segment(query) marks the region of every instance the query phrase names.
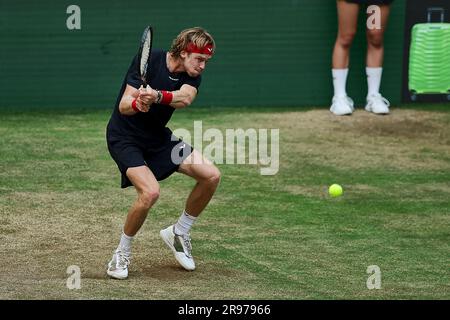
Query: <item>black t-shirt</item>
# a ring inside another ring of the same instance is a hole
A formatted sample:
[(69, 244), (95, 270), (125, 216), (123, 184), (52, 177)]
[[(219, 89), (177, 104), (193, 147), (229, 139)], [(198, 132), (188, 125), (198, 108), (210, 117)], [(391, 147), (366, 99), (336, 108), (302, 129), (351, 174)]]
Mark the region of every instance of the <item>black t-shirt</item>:
[[(175, 109), (168, 105), (153, 104), (146, 113), (138, 113), (134, 115), (122, 115), (119, 110), (119, 104), (127, 84), (128, 84), (138, 89), (142, 84), (140, 76), (138, 56), (135, 56), (129, 68), (122, 85), (116, 103), (115, 107), (108, 125), (108, 137), (125, 138), (128, 140), (134, 140), (143, 141), (150, 140), (162, 135), (167, 131), (165, 128)], [(163, 90), (172, 91), (179, 90), (183, 84), (188, 84), (198, 89), (201, 82), (201, 75), (195, 78), (191, 77), (185, 72), (179, 73), (172, 73), (168, 70), (166, 62), (166, 51), (159, 49), (153, 49), (147, 75), (147, 82), (154, 90)]]

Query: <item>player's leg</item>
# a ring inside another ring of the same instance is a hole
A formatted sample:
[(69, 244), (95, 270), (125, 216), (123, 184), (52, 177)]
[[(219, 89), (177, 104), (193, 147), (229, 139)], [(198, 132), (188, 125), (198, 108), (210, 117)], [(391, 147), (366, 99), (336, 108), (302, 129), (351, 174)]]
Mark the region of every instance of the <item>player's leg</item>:
[(123, 230), (119, 244), (108, 266), (107, 272), (111, 277), (119, 279), (125, 279), (128, 275), (128, 266), (130, 262), (131, 254), (131, 245), (133, 238), (140, 229), (146, 218), (149, 210), (157, 200), (159, 196), (159, 184), (153, 174), (147, 166), (140, 166), (138, 167), (128, 168), (126, 172), (127, 177), (135, 187), (137, 194), (137, 198), (128, 213)]
[(124, 227), (124, 233), (132, 238), (138, 231), (146, 219), (149, 210), (157, 200), (159, 197), (160, 189), (158, 181), (147, 166), (141, 166), (139, 167), (129, 168), (126, 173), (129, 179), (135, 187), (137, 194), (137, 198), (128, 213)]
[(193, 150), (192, 154), (182, 162), (178, 171), (193, 178), (197, 181), (186, 202), (186, 212), (195, 217), (198, 217), (210, 201), (217, 188), (220, 181), (220, 171), (212, 162), (203, 156), (198, 151)]
[(346, 84), (348, 72), (350, 52), (351, 45), (357, 30), (357, 20), (360, 7), (359, 4), (346, 2), (345, 0), (338, 0), (337, 3), (338, 27), (338, 32), (333, 51), (332, 62), (332, 71), (334, 92), (332, 104), (330, 111), (337, 115), (342, 115), (351, 114), (353, 111), (353, 101), (347, 96), (346, 89)]
[(195, 264), (192, 255), (192, 249), (189, 232), (196, 219), (201, 213), (210, 201), (218, 186), (220, 179), (220, 172), (216, 166), (210, 161), (204, 157), (194, 149), (190, 156), (185, 159), (179, 167), (178, 171), (195, 179), (197, 182), (187, 199), (185, 209), (176, 223), (161, 231), (160, 234), (164, 241), (173, 251), (178, 262), (187, 270), (195, 270)]
[(366, 33), (367, 41), (366, 73), (367, 75), (368, 89), (366, 110), (372, 112), (379, 114), (385, 114), (389, 113), (389, 101), (381, 96), (379, 92), (382, 74), (382, 69), (384, 54), (384, 35), (387, 25), (391, 5), (383, 4), (379, 5), (380, 11), (379, 24), (380, 22), (380, 28), (367, 29)]

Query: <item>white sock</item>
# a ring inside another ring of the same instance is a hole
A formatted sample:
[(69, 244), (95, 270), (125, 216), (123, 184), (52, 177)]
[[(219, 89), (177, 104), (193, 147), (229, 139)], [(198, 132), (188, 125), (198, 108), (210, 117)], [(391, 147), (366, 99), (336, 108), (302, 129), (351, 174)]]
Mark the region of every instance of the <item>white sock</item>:
[(131, 247), (132, 241), (134, 237), (129, 236), (122, 232), (122, 233), (118, 249), (121, 249), (126, 252), (129, 253), (131, 252)]
[(185, 211), (184, 210), (179, 219), (175, 225), (175, 233), (179, 235), (184, 234), (188, 234), (195, 221), (197, 217), (192, 216), (190, 215)]
[(334, 90), (334, 96), (338, 97), (342, 97), (347, 95), (346, 92), (346, 83), (348, 72), (348, 68), (344, 69), (332, 69), (332, 73)]
[(379, 90), (381, 81), (382, 71), (382, 67), (371, 68), (373, 67), (366, 67), (367, 80), (368, 86), (368, 96), (375, 94), (379, 94)]

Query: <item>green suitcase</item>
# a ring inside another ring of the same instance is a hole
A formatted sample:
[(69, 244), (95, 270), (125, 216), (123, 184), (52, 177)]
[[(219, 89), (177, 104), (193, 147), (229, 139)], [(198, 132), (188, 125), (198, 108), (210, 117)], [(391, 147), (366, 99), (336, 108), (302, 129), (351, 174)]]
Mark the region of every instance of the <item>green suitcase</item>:
[[(409, 72), (409, 81), (408, 85), (411, 96), (411, 100), (416, 101), (418, 94), (447, 94), (447, 99), (450, 100), (450, 23), (444, 23), (444, 11), (440, 8), (428, 8), (428, 23), (420, 23), (413, 26), (410, 49)], [(431, 15), (433, 11), (439, 11), (441, 14), (441, 23), (431, 23)]]

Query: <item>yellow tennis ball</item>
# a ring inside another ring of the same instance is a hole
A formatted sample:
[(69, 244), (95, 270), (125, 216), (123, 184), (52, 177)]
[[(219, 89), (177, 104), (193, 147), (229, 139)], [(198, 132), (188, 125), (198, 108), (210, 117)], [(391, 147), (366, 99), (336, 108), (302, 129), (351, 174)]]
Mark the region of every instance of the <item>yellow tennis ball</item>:
[(343, 190), (341, 186), (338, 184), (332, 184), (329, 188), (329, 192), (330, 196), (334, 197), (338, 197), (342, 195), (343, 194)]

